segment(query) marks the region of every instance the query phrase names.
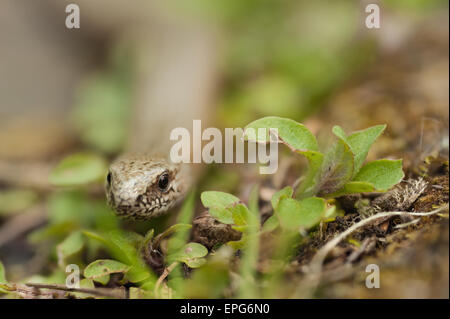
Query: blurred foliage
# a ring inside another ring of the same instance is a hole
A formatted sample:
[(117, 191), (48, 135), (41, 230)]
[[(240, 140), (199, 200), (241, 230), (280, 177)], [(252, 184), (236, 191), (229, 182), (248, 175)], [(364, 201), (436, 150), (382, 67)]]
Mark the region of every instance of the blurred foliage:
[[(332, 90), (371, 60), (374, 54), (374, 44), (370, 37), (358, 37), (359, 7), (350, 1), (341, 0), (318, 2), (283, 0), (245, 1), (236, 0), (218, 1), (196, 0), (192, 1), (178, 1), (174, 9), (190, 12), (198, 18), (213, 21), (219, 28), (224, 45), (223, 60), (221, 69), (223, 84), (216, 119), (221, 127), (241, 127), (255, 118), (270, 115), (275, 115), (301, 120), (319, 107)], [(126, 140), (129, 124), (132, 86), (135, 67), (132, 55), (123, 42), (113, 47), (109, 61), (105, 68), (88, 76), (78, 88), (73, 115), (74, 124), (84, 142), (95, 149), (107, 153), (116, 153), (122, 149)]]
[(205, 15), (215, 14), (222, 22), (226, 50), (225, 84), (219, 117), (224, 126), (242, 126), (255, 118), (267, 115), (283, 116), (301, 120), (318, 108), (328, 94), (363, 65), (368, 63), (373, 55), (373, 44), (369, 37), (355, 41), (358, 36), (359, 8), (350, 1), (240, 1), (200, 1)]
[(12, 214), (23, 211), (26, 209), (31, 207), (38, 202), (39, 197), (34, 191), (25, 189), (16, 189), (12, 190), (0, 190), (0, 215), (7, 215)]
[(76, 95), (73, 116), (73, 122), (75, 127), (79, 133), (81, 138), (86, 144), (99, 151), (107, 153), (116, 153), (122, 149), (127, 138), (128, 120), (130, 114), (133, 67), (131, 53), (127, 51), (126, 45), (120, 42), (113, 50), (111, 55), (109, 64), (105, 70), (96, 72), (90, 75), (80, 84)]
[[(2, 262), (0, 261), (0, 286), (1, 284), (7, 284), (7, 282), (5, 274), (5, 270)], [(4, 292), (6, 291), (2, 289), (1, 286), (0, 287), (0, 292)]]
[(184, 284), (184, 298), (219, 298), (224, 297), (224, 292), (231, 281), (230, 278), (230, 263), (232, 258), (233, 250), (227, 246), (223, 246), (211, 255), (207, 263), (197, 270), (190, 279), (185, 280)]
[(107, 173), (107, 162), (101, 157), (93, 154), (85, 153), (77, 153), (69, 156), (62, 160), (57, 167), (54, 168), (50, 176), (50, 182), (56, 186), (69, 186), (82, 185), (98, 181), (103, 181)]
[(444, 9), (448, 5), (448, 1), (444, 0), (383, 0), (383, 4), (387, 5), (390, 9), (400, 10), (403, 12), (407, 11), (410, 13), (414, 13), (419, 15), (423, 15), (424, 11), (437, 10), (435, 9), (440, 8)]
[[(223, 82), (216, 118), (217, 123), (223, 127), (241, 127), (256, 118), (271, 115), (286, 117), (301, 121), (321, 106), (333, 91), (374, 60), (377, 52), (375, 40), (361, 26), (364, 16), (360, 6), (349, 0), (310, 1), (284, 0), (277, 1), (269, 0), (231, 0), (223, 1), (192, 0), (169, 2), (170, 9), (182, 15), (189, 13), (197, 19), (209, 21), (217, 26), (223, 43), (223, 60), (221, 67)], [(129, 124), (132, 88), (135, 69), (133, 56), (126, 41), (113, 46), (107, 66), (88, 76), (78, 88), (73, 116), (74, 124), (84, 142), (95, 149), (109, 154), (120, 152), (126, 141)], [(440, 0), (427, 1), (416, 0), (412, 1), (383, 1), (394, 10), (406, 10), (420, 14), (423, 10), (436, 8), (445, 4)]]

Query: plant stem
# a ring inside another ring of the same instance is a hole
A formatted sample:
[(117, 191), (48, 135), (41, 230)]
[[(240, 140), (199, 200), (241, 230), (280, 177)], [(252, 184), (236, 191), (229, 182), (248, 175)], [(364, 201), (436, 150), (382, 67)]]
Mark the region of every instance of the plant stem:
[(155, 285), (154, 291), (155, 297), (158, 295), (158, 291), (160, 286), (164, 280), (179, 263), (180, 262), (176, 261), (169, 265), (169, 267), (165, 268), (162, 274), (158, 279)]

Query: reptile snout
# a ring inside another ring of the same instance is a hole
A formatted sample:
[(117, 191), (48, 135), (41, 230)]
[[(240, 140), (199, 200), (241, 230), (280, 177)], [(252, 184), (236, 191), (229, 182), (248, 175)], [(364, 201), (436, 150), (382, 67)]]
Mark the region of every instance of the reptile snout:
[(168, 162), (164, 159), (153, 156), (142, 155), (121, 158), (111, 164), (106, 180), (106, 194), (108, 203), (114, 210), (117, 215), (122, 217), (134, 219), (150, 219), (166, 212), (172, 207), (176, 205), (183, 196), (186, 189), (186, 178), (179, 171), (179, 166)]

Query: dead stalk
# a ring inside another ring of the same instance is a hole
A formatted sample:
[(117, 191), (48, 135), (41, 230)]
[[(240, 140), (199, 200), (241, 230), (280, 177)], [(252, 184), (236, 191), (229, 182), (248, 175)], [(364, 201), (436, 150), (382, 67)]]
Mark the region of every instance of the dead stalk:
[(176, 261), (172, 263), (169, 267), (165, 268), (162, 274), (158, 279), (155, 285), (154, 292), (155, 296), (159, 296), (158, 295), (159, 288), (162, 283), (164, 280), (178, 264), (178, 261)]
[(124, 299), (126, 298), (126, 294), (124, 289), (96, 288), (68, 288), (67, 286), (54, 284), (27, 283), (26, 286), (35, 288), (40, 289), (47, 289), (64, 291), (73, 292), (84, 293), (111, 298)]

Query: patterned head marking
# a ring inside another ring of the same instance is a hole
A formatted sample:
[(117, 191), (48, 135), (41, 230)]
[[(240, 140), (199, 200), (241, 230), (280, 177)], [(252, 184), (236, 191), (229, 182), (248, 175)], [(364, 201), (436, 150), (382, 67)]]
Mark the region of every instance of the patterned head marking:
[(114, 210), (118, 216), (126, 218), (138, 220), (149, 219), (156, 217), (166, 212), (183, 198), (189, 185), (188, 180), (187, 168), (181, 164), (174, 164), (167, 161), (164, 158), (146, 155), (129, 155), (120, 158), (111, 164), (106, 181), (106, 194), (108, 203)]

